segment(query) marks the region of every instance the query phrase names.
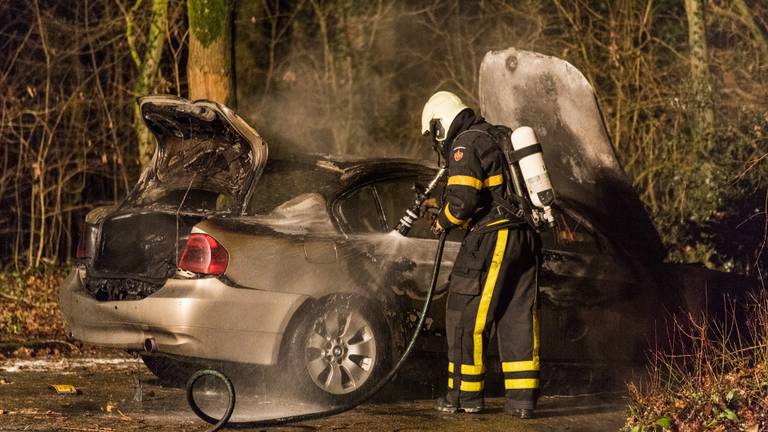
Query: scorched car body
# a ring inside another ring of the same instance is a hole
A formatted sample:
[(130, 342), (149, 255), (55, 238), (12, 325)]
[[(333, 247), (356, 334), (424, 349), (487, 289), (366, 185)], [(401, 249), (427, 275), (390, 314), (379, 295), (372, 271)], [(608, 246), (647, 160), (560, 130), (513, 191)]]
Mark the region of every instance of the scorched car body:
[[(388, 233), (412, 201), (414, 184), (426, 184), (436, 171), (433, 165), (405, 159), (357, 159), (310, 155), (268, 158), (267, 145), (254, 130), (228, 108), (206, 101), (193, 102), (170, 96), (151, 96), (141, 100), (142, 115), (159, 142), (155, 159), (128, 197), (118, 206), (93, 210), (86, 218), (84, 261), (68, 276), (61, 290), (61, 306), (71, 336), (84, 342), (141, 352), (153, 372), (163, 375), (161, 366), (183, 360), (203, 363), (211, 360), (276, 367), (289, 371), (317, 394), (340, 398), (362, 391), (397, 358), (428, 283), (436, 241), (428, 232), (428, 221), (422, 220), (412, 229), (412, 238), (396, 242)], [(559, 201), (557, 229), (543, 233), (541, 348), (543, 364), (627, 363), (642, 358), (647, 339), (664, 310), (674, 310), (692, 297), (668, 282), (681, 273), (662, 263), (664, 252), (655, 230), (616, 160), (590, 87), (576, 69), (561, 60), (522, 51), (489, 52), (480, 71), (483, 111), (490, 121), (511, 126), (532, 125), (540, 138)], [(447, 245), (441, 283), (420, 348), (429, 351), (443, 351), (444, 285), (462, 238), (457, 231)]]

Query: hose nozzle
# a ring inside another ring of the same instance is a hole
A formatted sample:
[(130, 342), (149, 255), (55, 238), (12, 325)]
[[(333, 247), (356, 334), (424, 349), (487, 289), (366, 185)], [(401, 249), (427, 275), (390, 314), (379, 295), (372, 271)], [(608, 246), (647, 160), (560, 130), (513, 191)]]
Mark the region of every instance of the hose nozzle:
[(415, 201), (411, 207), (407, 209), (395, 228), (396, 231), (403, 236), (407, 236), (412, 228), (413, 224), (419, 217), (419, 213), (422, 205), (435, 189), (442, 178), (447, 172), (446, 168), (441, 168), (436, 175), (428, 185), (424, 191), (417, 193)]
[(411, 229), (414, 222), (419, 218), (418, 213), (419, 209), (419, 205), (415, 205), (408, 209), (400, 220), (394, 230), (403, 236), (407, 237)]

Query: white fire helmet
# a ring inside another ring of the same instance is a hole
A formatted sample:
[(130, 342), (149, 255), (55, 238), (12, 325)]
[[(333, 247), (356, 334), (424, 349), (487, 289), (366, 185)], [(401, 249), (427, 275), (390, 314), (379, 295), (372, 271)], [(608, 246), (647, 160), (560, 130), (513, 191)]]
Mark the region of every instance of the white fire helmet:
[(421, 127), (423, 135), (431, 134), (436, 141), (442, 142), (446, 139), (447, 133), (453, 121), (460, 112), (468, 108), (457, 95), (447, 91), (439, 91), (432, 95), (423, 108), (421, 120)]

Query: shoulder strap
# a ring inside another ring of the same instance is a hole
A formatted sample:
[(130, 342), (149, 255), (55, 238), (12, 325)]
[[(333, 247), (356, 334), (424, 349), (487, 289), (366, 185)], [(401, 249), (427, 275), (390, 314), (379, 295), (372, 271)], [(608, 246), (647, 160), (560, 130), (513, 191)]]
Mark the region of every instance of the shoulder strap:
[[(538, 230), (537, 226), (531, 216), (531, 212), (530, 205), (524, 197), (522, 199), (513, 193), (508, 194), (507, 199), (496, 191), (489, 188), (494, 203), (500, 207), (511, 215), (520, 219), (526, 224), (535, 230)], [(511, 162), (516, 162), (523, 158), (541, 150), (541, 144), (536, 144), (511, 153)], [(494, 143), (501, 147), (496, 136), (485, 129), (469, 129), (458, 134), (454, 140), (454, 143), (463, 135), (470, 132), (475, 132), (489, 136)], [(507, 182), (512, 182), (509, 176), (513, 175), (510, 171), (509, 166), (506, 166), (504, 173), (507, 178)], [(513, 187), (510, 183), (509, 188)]]
[(484, 130), (476, 129), (468, 129), (460, 133), (455, 137), (453, 142), (456, 143), (459, 138), (464, 135), (471, 132), (475, 132), (487, 135), (491, 137), (493, 140), (493, 136), (491, 134)]
[(516, 162), (526, 157), (536, 153), (542, 151), (542, 146), (538, 142), (537, 144), (531, 145), (518, 150), (513, 151), (510, 156), (510, 160), (513, 162)]

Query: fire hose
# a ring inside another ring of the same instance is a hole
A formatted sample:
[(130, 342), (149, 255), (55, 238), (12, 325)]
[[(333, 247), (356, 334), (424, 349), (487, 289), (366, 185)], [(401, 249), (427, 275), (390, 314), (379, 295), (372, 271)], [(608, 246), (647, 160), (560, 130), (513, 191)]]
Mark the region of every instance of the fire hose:
[[(189, 379), (186, 386), (186, 399), (193, 412), (201, 419), (213, 425), (207, 432), (215, 432), (225, 427), (240, 428), (252, 428), (277, 426), (296, 422), (312, 420), (333, 416), (353, 409), (369, 400), (389, 383), (409, 357), (421, 332), (426, 317), (430, 307), (434, 291), (436, 287), (446, 238), (446, 232), (442, 232), (439, 239), (435, 257), (431, 280), (418, 321), (408, 344), (400, 359), (388, 373), (377, 384), (355, 400), (343, 405), (323, 411), (254, 421), (230, 422), (236, 403), (236, 394), (231, 380), (221, 372), (210, 369), (201, 370), (192, 375)], [(195, 384), (202, 378), (211, 376), (217, 378), (224, 383), (228, 397), (228, 404), (223, 416), (218, 419), (208, 415), (200, 409), (195, 400), (193, 392)], [(444, 173), (441, 171), (435, 181)]]

